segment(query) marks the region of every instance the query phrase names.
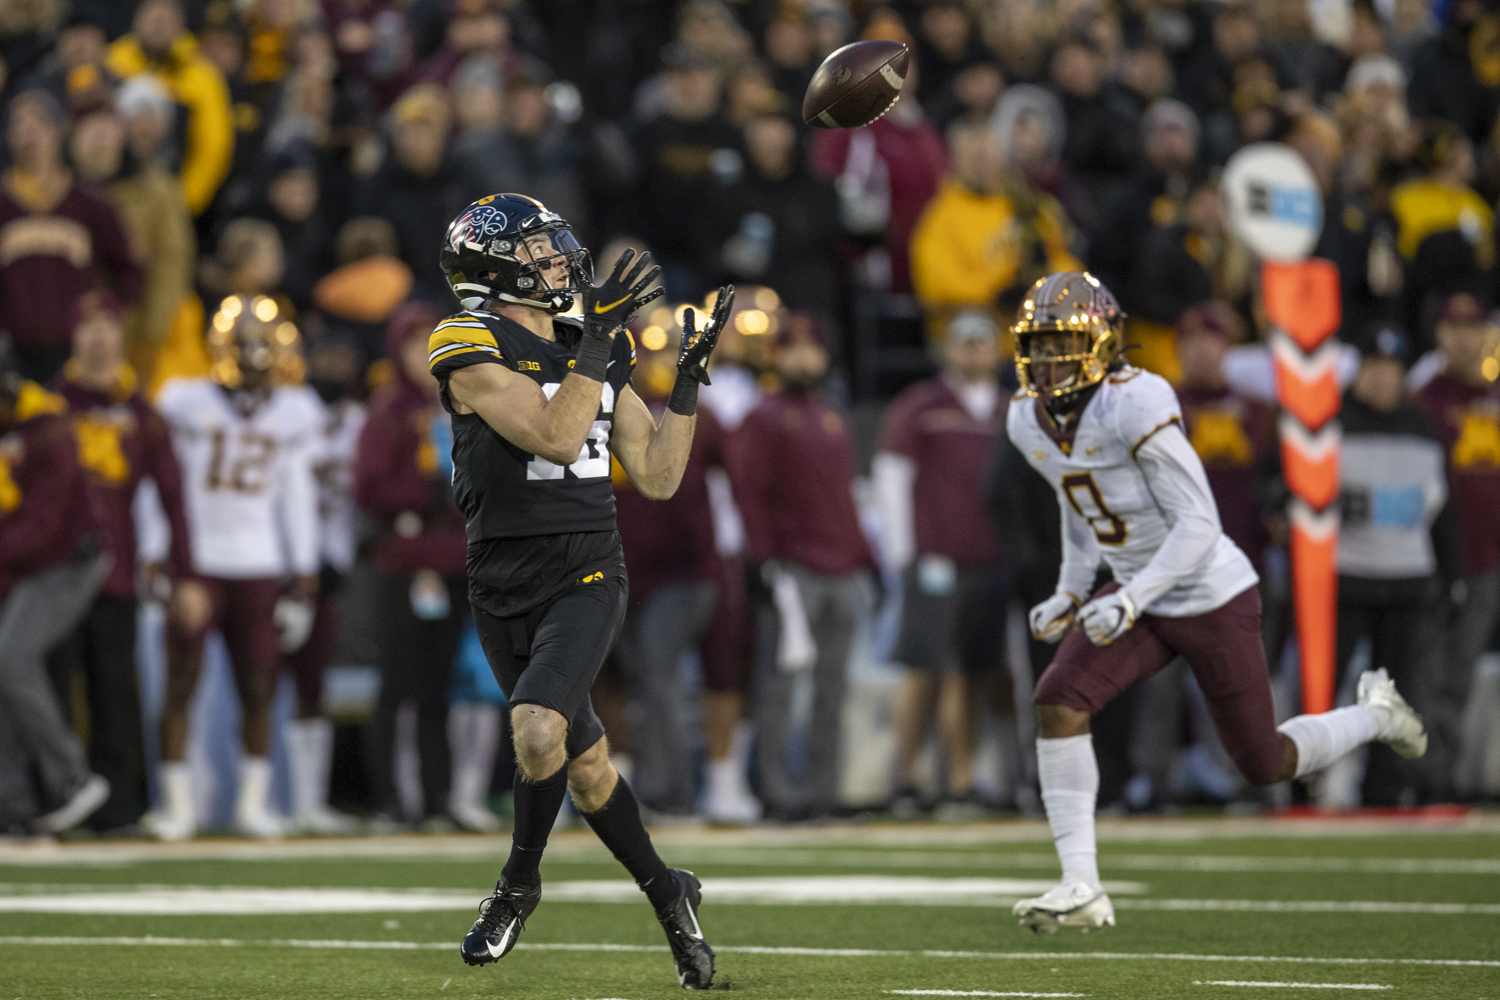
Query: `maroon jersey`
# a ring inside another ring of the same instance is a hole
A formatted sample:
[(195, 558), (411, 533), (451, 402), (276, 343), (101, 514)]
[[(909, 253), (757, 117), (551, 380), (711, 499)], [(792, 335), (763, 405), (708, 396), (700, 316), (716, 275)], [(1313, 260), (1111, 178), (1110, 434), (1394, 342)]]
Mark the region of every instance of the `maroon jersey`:
[(1230, 390), (1184, 387), (1176, 390), (1189, 440), (1202, 461), (1215, 498), (1223, 530), (1259, 569), (1269, 537), (1264, 516), (1255, 499), (1258, 470), (1274, 457), (1277, 441), (1274, 407), (1236, 394)]
[(837, 576), (874, 566), (873, 557), (858, 518), (852, 494), (854, 470), (853, 447), (844, 417), (814, 396), (802, 397), (776, 393), (760, 401), (731, 440), (729, 472), (746, 531), (746, 558), (753, 563), (775, 558), (789, 560), (820, 575)]
[(70, 305), (95, 284), (96, 275), (105, 274), (112, 289), (128, 305), (140, 296), (144, 277), (115, 208), (102, 196), (75, 184), (49, 213), (34, 213), (17, 201), (6, 186), (0, 185), (0, 317), (22, 353), (38, 349), (66, 350), (71, 336)]
[(123, 597), (135, 597), (136, 531), (131, 507), (140, 481), (148, 476), (155, 484), (172, 533), (168, 571), (178, 580), (192, 574), (191, 550), (179, 468), (164, 420), (138, 391), (135, 373), (126, 367), (113, 391), (105, 392), (89, 389), (75, 382), (74, 366), (70, 363), (49, 386), (67, 400), (79, 453), (89, 486), (90, 502), (99, 530), (102, 547), (112, 556), (112, 567), (101, 588), (102, 592)]
[(910, 386), (886, 410), (878, 450), (903, 456), (916, 463), (912, 502), (916, 555), (935, 554), (949, 558), (960, 567), (978, 567), (994, 564), (1000, 558), (1000, 545), (983, 503), (985, 474), (997, 434), (1004, 428), (1007, 399), (998, 391), (995, 408), (986, 420), (978, 420), (966, 409), (945, 380), (933, 379)]
[(1449, 375), (1439, 373), (1416, 396), (1435, 424), (1446, 453), (1452, 498), (1460, 518), (1465, 575), (1475, 576), (1494, 571), (1500, 563), (1500, 388), (1493, 383), (1471, 386)]
[(0, 601), (4, 600), (19, 579), (49, 570), (73, 558), (95, 526), (90, 506), (78, 502), (87, 489), (63, 399), (28, 381), (23, 384), (12, 425), (0, 426)]
[[(618, 465), (614, 463), (617, 523), (630, 581), (630, 603), (638, 603), (660, 587), (687, 582), (716, 580), (719, 571), (706, 473), (709, 468), (724, 465), (724, 433), (708, 407), (701, 407), (689, 457), (678, 491), (667, 501), (648, 500), (633, 488)], [(664, 407), (653, 406), (653, 415), (659, 420)]]

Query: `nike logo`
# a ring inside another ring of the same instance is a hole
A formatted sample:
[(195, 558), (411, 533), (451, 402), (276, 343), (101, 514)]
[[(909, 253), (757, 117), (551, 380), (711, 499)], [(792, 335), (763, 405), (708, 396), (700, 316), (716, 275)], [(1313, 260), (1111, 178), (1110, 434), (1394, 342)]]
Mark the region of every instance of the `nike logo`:
[(616, 363), (614, 359), (612, 359), (607, 362), (606, 368), (610, 367), (611, 366), (615, 363)]
[(497, 944), (490, 944), (487, 942), (487, 948), (492, 958), (497, 958), (502, 956), (505, 951), (506, 946), (515, 930), (515, 924), (513, 921), (506, 929), (500, 940)]
[(603, 314), (621, 305), (631, 298), (631, 294), (627, 293), (627, 295), (612, 303), (606, 304), (602, 304), (596, 303), (593, 307), (595, 314)]
[(1101, 450), (1102, 446), (1090, 448), (1085, 447), (1085, 455), (1091, 455), (1095, 454)]
[(701, 929), (694, 909), (690, 904), (685, 907), (693, 923), (693, 932), (691, 936), (698, 940), (703, 940)]

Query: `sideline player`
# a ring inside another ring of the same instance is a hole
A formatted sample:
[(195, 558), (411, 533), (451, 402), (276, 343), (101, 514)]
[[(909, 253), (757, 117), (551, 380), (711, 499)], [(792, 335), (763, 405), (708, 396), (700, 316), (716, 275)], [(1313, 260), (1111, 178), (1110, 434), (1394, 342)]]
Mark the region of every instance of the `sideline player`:
[[(1063, 869), (1062, 883), (1041, 897), (1018, 901), (1013, 910), (1020, 923), (1041, 934), (1063, 926), (1096, 927), (1115, 924), (1112, 904), (1099, 883), (1094, 819), (1099, 773), (1090, 735), (1090, 718), (1122, 690), (1183, 655), (1197, 679), (1223, 744), (1244, 776), (1257, 785), (1285, 781), (1319, 771), (1361, 744), (1378, 739), (1406, 757), (1420, 757), (1427, 747), (1426, 729), (1382, 669), (1361, 676), (1356, 705), (1275, 725), (1267, 664), (1260, 634), (1258, 578), (1248, 559), (1223, 532), (1203, 466), (1184, 434), (1177, 397), (1165, 379), (1123, 363), (1123, 314), (1109, 291), (1086, 272), (1060, 272), (1038, 281), (1029, 292), (1014, 328), (1020, 390), (1008, 411), (1007, 432), (1017, 448), (1057, 491), (1062, 517), (1063, 560), (1055, 595), (1030, 610), (1030, 628), (1038, 639), (1063, 643), (1035, 689), (1041, 793)], [(1116, 579), (1086, 599), (1102, 557)]]
[[(661, 293), (648, 290), (661, 271), (627, 249), (606, 281), (594, 286), (589, 259), (564, 219), (526, 195), (504, 194), (484, 198), (464, 210), (449, 227), (439, 261), (464, 311), (439, 324), (430, 339), (430, 363), (445, 407), (453, 414), (454, 493), (467, 518), (469, 581), (476, 631), (510, 705), (518, 773), (512, 850), (501, 877), (459, 950), (466, 964), (483, 965), (506, 955), (541, 897), (539, 861), (565, 793), (646, 894), (667, 934), (681, 986), (706, 990), (713, 980), (713, 954), (698, 925), (699, 882), (690, 872), (665, 867), (650, 841), (630, 787), (609, 762), (604, 730), (589, 699), (589, 689), (620, 631), (626, 609), (627, 583), (610, 479), (611, 454), (648, 499), (666, 499), (676, 491), (689, 457), (699, 383), (708, 381), (706, 363), (732, 305), (733, 289), (721, 290), (710, 324), (697, 336), (686, 319), (676, 385), (660, 424), (628, 385), (636, 356), (630, 335), (616, 336), (635, 311)], [(582, 300), (582, 320), (560, 317), (577, 295)]]
[(318, 514), (312, 450), (323, 419), (321, 402), (302, 382), (303, 367), (295, 326), (281, 317), (271, 298), (232, 296), (223, 301), (207, 332), (213, 363), (209, 377), (168, 381), (156, 404), (168, 426), (183, 475), (194, 568), (210, 597), (206, 622), (197, 630), (169, 622), (166, 696), (160, 724), (163, 802), (144, 822), (149, 831), (163, 840), (187, 839), (196, 832), (195, 800), (186, 759), (190, 702), (201, 672), (206, 634), (216, 628), (223, 634), (241, 704), (242, 756), (234, 826), (248, 837), (278, 836), (286, 830), (269, 806), (271, 709), (279, 663), (279, 641), (298, 647), (307, 635), (277, 618), (286, 578), (295, 579), (287, 604), (310, 602), (316, 595), (319, 563)]

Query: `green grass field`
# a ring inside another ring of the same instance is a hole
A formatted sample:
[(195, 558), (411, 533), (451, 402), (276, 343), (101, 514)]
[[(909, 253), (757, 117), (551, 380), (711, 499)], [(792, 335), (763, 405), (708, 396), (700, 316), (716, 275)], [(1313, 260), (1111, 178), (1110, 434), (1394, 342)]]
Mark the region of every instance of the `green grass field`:
[[(656, 838), (668, 863), (692, 868), (706, 881), (702, 925), (719, 952), (717, 985), (754, 998), (889, 998), (958, 992), (978, 995), (1117, 998), (1326, 996), (1379, 992), (1413, 998), (1500, 998), (1500, 817), (1475, 816), (1448, 824), (1228, 820), (1118, 821), (1101, 824), (1101, 870), (1117, 890), (1118, 928), (1037, 938), (1013, 924), (1007, 906), (1030, 882), (1054, 879), (1056, 864), (1042, 824), (884, 825), (742, 831), (661, 831)], [(209, 840), (176, 847), (140, 844), (0, 845), (0, 1000), (15, 998), (497, 997), (545, 1000), (650, 1000), (681, 995), (652, 912), (590, 833), (557, 834), (542, 871), (548, 891), (515, 952), (496, 965), (470, 970), (455, 948), (502, 861), (505, 840), (458, 837), (286, 842), (278, 845)]]

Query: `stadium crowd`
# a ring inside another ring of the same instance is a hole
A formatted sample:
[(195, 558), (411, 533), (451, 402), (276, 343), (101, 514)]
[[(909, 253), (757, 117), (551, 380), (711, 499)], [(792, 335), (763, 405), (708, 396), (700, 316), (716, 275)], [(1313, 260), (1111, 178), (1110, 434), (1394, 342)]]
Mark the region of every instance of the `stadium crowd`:
[[(495, 191), (526, 192), (565, 217), (605, 272), (626, 246), (651, 249), (668, 295), (635, 322), (637, 392), (658, 407), (671, 389), (681, 311), (731, 281), (740, 295), (705, 391), (692, 464), (671, 501), (647, 502), (614, 470), (632, 597), (625, 633), (596, 693), (615, 750), (631, 759), (636, 794), (659, 817), (702, 813), (719, 822), (828, 817), (845, 810), (851, 659), (901, 665), (889, 710), (870, 723), (892, 742), (888, 805), (897, 816), (1029, 806), (1024, 703), (1053, 647), (1025, 639), (1015, 613), (1051, 594), (1059, 561), (1057, 501), (1002, 433), (1014, 382), (1006, 330), (1024, 289), (1047, 272), (1088, 267), (1128, 311), (1132, 361), (1173, 381), (1228, 532), (1261, 572), (1268, 649), (1292, 715), (1296, 669), (1274, 386), (1255, 257), (1229, 232), (1219, 174), (1245, 144), (1280, 140), (1302, 154), (1322, 190), (1324, 226), (1315, 253), (1339, 266), (1344, 392), (1337, 661), (1387, 667), (1430, 725), (1433, 750), (1419, 763), (1372, 749), (1356, 801), (1388, 806), (1475, 800), (1499, 768), (1495, 718), (1474, 694), (1500, 611), (1500, 331), (1493, 208), (1500, 186), (1500, 9), (1482, 0), (620, 0), (9, 0), (0, 6), (0, 330), (0, 828), (64, 829), (88, 806), (93, 829), (190, 836), (200, 813), (184, 754), (206, 632), (223, 633), (243, 712), (235, 824), (248, 835), (352, 828), (327, 802), (336, 736), (322, 704), (324, 671), (350, 649), (370, 649), (382, 683), (353, 741), (338, 740), (338, 803), (380, 822), (495, 829), (489, 791), (507, 784), (500, 692), (474, 661), (464, 578), (464, 524), (449, 491), (448, 432), (427, 367), (428, 335), (456, 307), (436, 259), (447, 224), (466, 204)], [(1096, 720), (1105, 802), (1136, 809), (1245, 796), (1181, 667), (1163, 672)], [(224, 323), (243, 308), (285, 322), (290, 439), (233, 462), (201, 427), (204, 385), (225, 380)], [(801, 124), (802, 92), (823, 56), (858, 37), (902, 40), (915, 52), (900, 102), (866, 130), (816, 131)], [(281, 671), (295, 678), (288, 817), (267, 803), (274, 687)], [(165, 695), (143, 712), (136, 626), (144, 605), (164, 606)], [(219, 488), (276, 495), (279, 519), (257, 528), (202, 499)], [(396, 761), (415, 747), (419, 807), (402, 806)]]

